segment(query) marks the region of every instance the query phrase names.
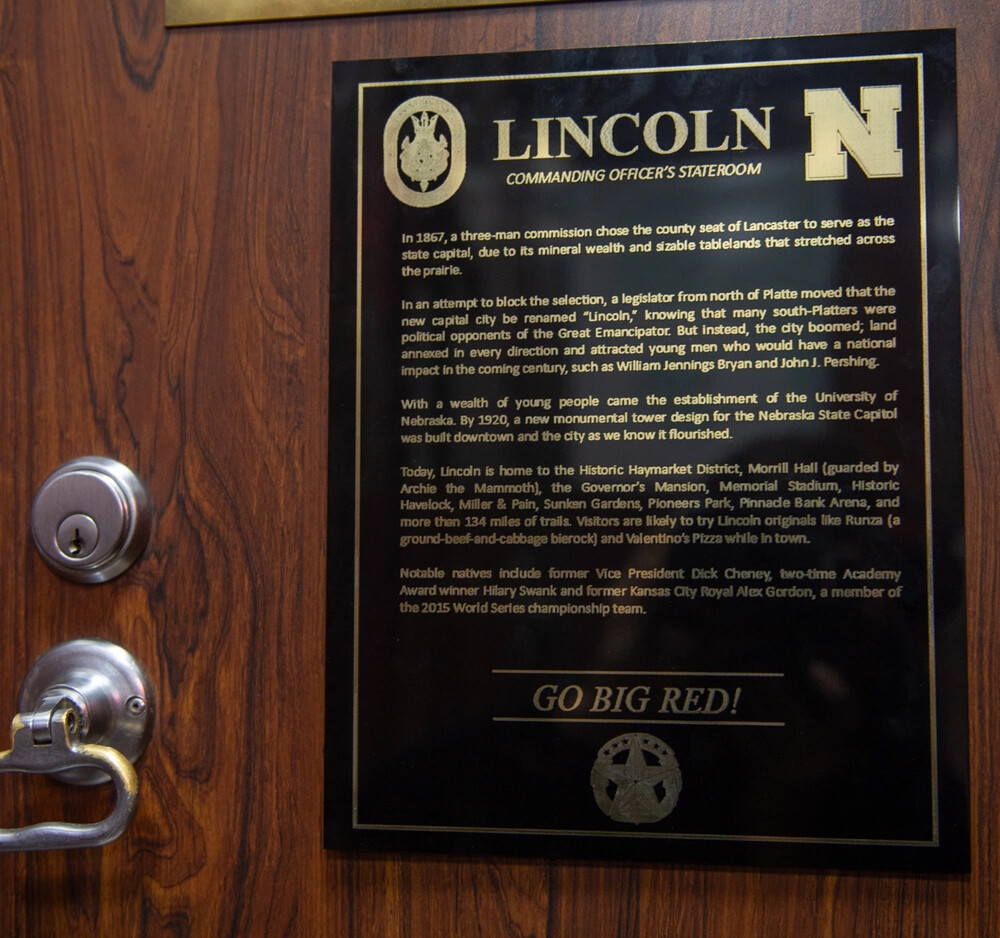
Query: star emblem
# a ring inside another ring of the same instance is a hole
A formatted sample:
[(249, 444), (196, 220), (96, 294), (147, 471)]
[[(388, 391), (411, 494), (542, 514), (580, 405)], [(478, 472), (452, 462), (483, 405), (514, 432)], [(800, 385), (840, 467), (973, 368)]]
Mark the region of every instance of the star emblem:
[(598, 805), (611, 819), (628, 823), (653, 823), (667, 816), (675, 807), (681, 788), (681, 780), (679, 766), (672, 750), (660, 740), (648, 734), (631, 733), (615, 738), (602, 747), (591, 771), (591, 785)]

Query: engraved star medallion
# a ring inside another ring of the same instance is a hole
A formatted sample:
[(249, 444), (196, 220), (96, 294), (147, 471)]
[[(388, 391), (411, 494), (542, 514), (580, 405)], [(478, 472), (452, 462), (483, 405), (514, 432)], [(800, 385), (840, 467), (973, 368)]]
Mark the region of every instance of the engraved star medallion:
[(599, 752), (591, 771), (590, 779), (595, 799), (603, 812), (613, 820), (634, 824), (653, 823), (663, 819), (674, 809), (682, 786), (680, 769), (672, 749), (656, 737), (643, 733), (633, 733), (616, 737), (604, 745)]

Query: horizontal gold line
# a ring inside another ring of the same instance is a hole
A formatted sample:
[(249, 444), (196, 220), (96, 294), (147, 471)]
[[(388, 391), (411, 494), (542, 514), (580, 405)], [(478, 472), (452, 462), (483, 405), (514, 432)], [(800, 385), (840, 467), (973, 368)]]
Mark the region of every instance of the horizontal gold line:
[(638, 670), (595, 670), (573, 669), (493, 669), (492, 673), (497, 674), (552, 675), (585, 675), (679, 677), (740, 677), (763, 678), (782, 678), (786, 675), (781, 672), (723, 672), (701, 671), (660, 671)]
[(920, 59), (921, 53), (894, 53), (881, 55), (820, 57), (783, 60), (753, 60), (703, 64), (579, 70), (569, 69), (551, 72), (433, 77), (362, 82), (357, 83), (360, 89), (404, 87), (410, 85), (486, 83), (488, 82), (591, 78), (624, 75), (650, 75), (677, 72), (731, 70), (809, 65), (843, 64), (875, 61)]
[(493, 717), (494, 722), (548, 723), (603, 724), (611, 725), (616, 724), (639, 725), (688, 725), (766, 727), (775, 727), (780, 728), (785, 726), (785, 722), (767, 721), (733, 721), (690, 719), (686, 720), (677, 720), (635, 719), (627, 717), (620, 719), (578, 718), (508, 717)]
[(356, 822), (352, 825), (354, 830), (449, 833), (462, 833), (585, 837), (590, 838), (622, 838), (720, 841), (801, 844), (821, 844), (855, 846), (918, 847), (934, 848), (940, 846), (937, 838), (929, 840), (854, 838), (765, 835), (753, 835), (644, 831), (626, 831), (514, 828), (456, 826), (394, 825)]
[(560, 0), (165, 0), (165, 25), (169, 27), (232, 23), (240, 22), (401, 12), (415, 12), (431, 10), (524, 4), (532, 2), (560, 2)]

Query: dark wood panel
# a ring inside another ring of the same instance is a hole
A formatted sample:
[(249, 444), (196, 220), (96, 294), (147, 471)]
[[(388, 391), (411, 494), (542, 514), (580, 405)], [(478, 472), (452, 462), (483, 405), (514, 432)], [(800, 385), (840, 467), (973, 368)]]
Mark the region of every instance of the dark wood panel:
[[(9, 533), (0, 579), (6, 614), (0, 652), (5, 721), (29, 661), (54, 642), (89, 633), (115, 639), (134, 649), (152, 673), (161, 698), (157, 735), (143, 764), (140, 812), (125, 839), (100, 851), (0, 857), (0, 878), (6, 885), (0, 934), (310, 936), (693, 936), (793, 935), (970, 938), (1000, 933), (994, 752), (998, 747), (997, 514), (998, 337), (999, 118), (991, 104), (1000, 67), (1000, 15), (989, 3), (877, 0), (826, 4), (740, 0), (632, 0), (163, 31), (161, 0), (0, 0), (0, 440), (0, 522)], [(969, 877), (898, 877), (453, 858), (361, 857), (327, 854), (321, 850), (324, 588), (325, 539), (330, 60), (354, 58), (958, 25), (962, 179), (974, 873)], [(118, 456), (148, 480), (157, 510), (150, 555), (118, 582), (98, 588), (64, 585), (35, 558), (28, 534), (28, 505), (39, 483), (59, 462), (89, 452)], [(83, 819), (102, 810), (78, 792), (4, 776), (0, 785), (0, 824), (57, 816)]]

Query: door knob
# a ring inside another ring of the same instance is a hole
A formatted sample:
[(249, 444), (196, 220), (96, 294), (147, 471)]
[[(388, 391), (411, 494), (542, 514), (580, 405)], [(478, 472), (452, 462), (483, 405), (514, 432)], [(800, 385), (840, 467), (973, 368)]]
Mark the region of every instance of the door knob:
[(19, 711), (12, 720), (12, 748), (0, 754), (0, 771), (50, 775), (73, 784), (92, 785), (112, 780), (116, 791), (116, 806), (105, 819), (97, 823), (44, 822), (13, 829), (0, 828), (0, 851), (25, 851), (100, 846), (121, 836), (136, 811), (139, 785), (133, 763), (140, 757), (152, 733), (155, 701), (147, 675), (132, 655), (120, 646), (98, 639), (80, 639), (57, 645), (41, 656), (30, 669), (20, 690)]

